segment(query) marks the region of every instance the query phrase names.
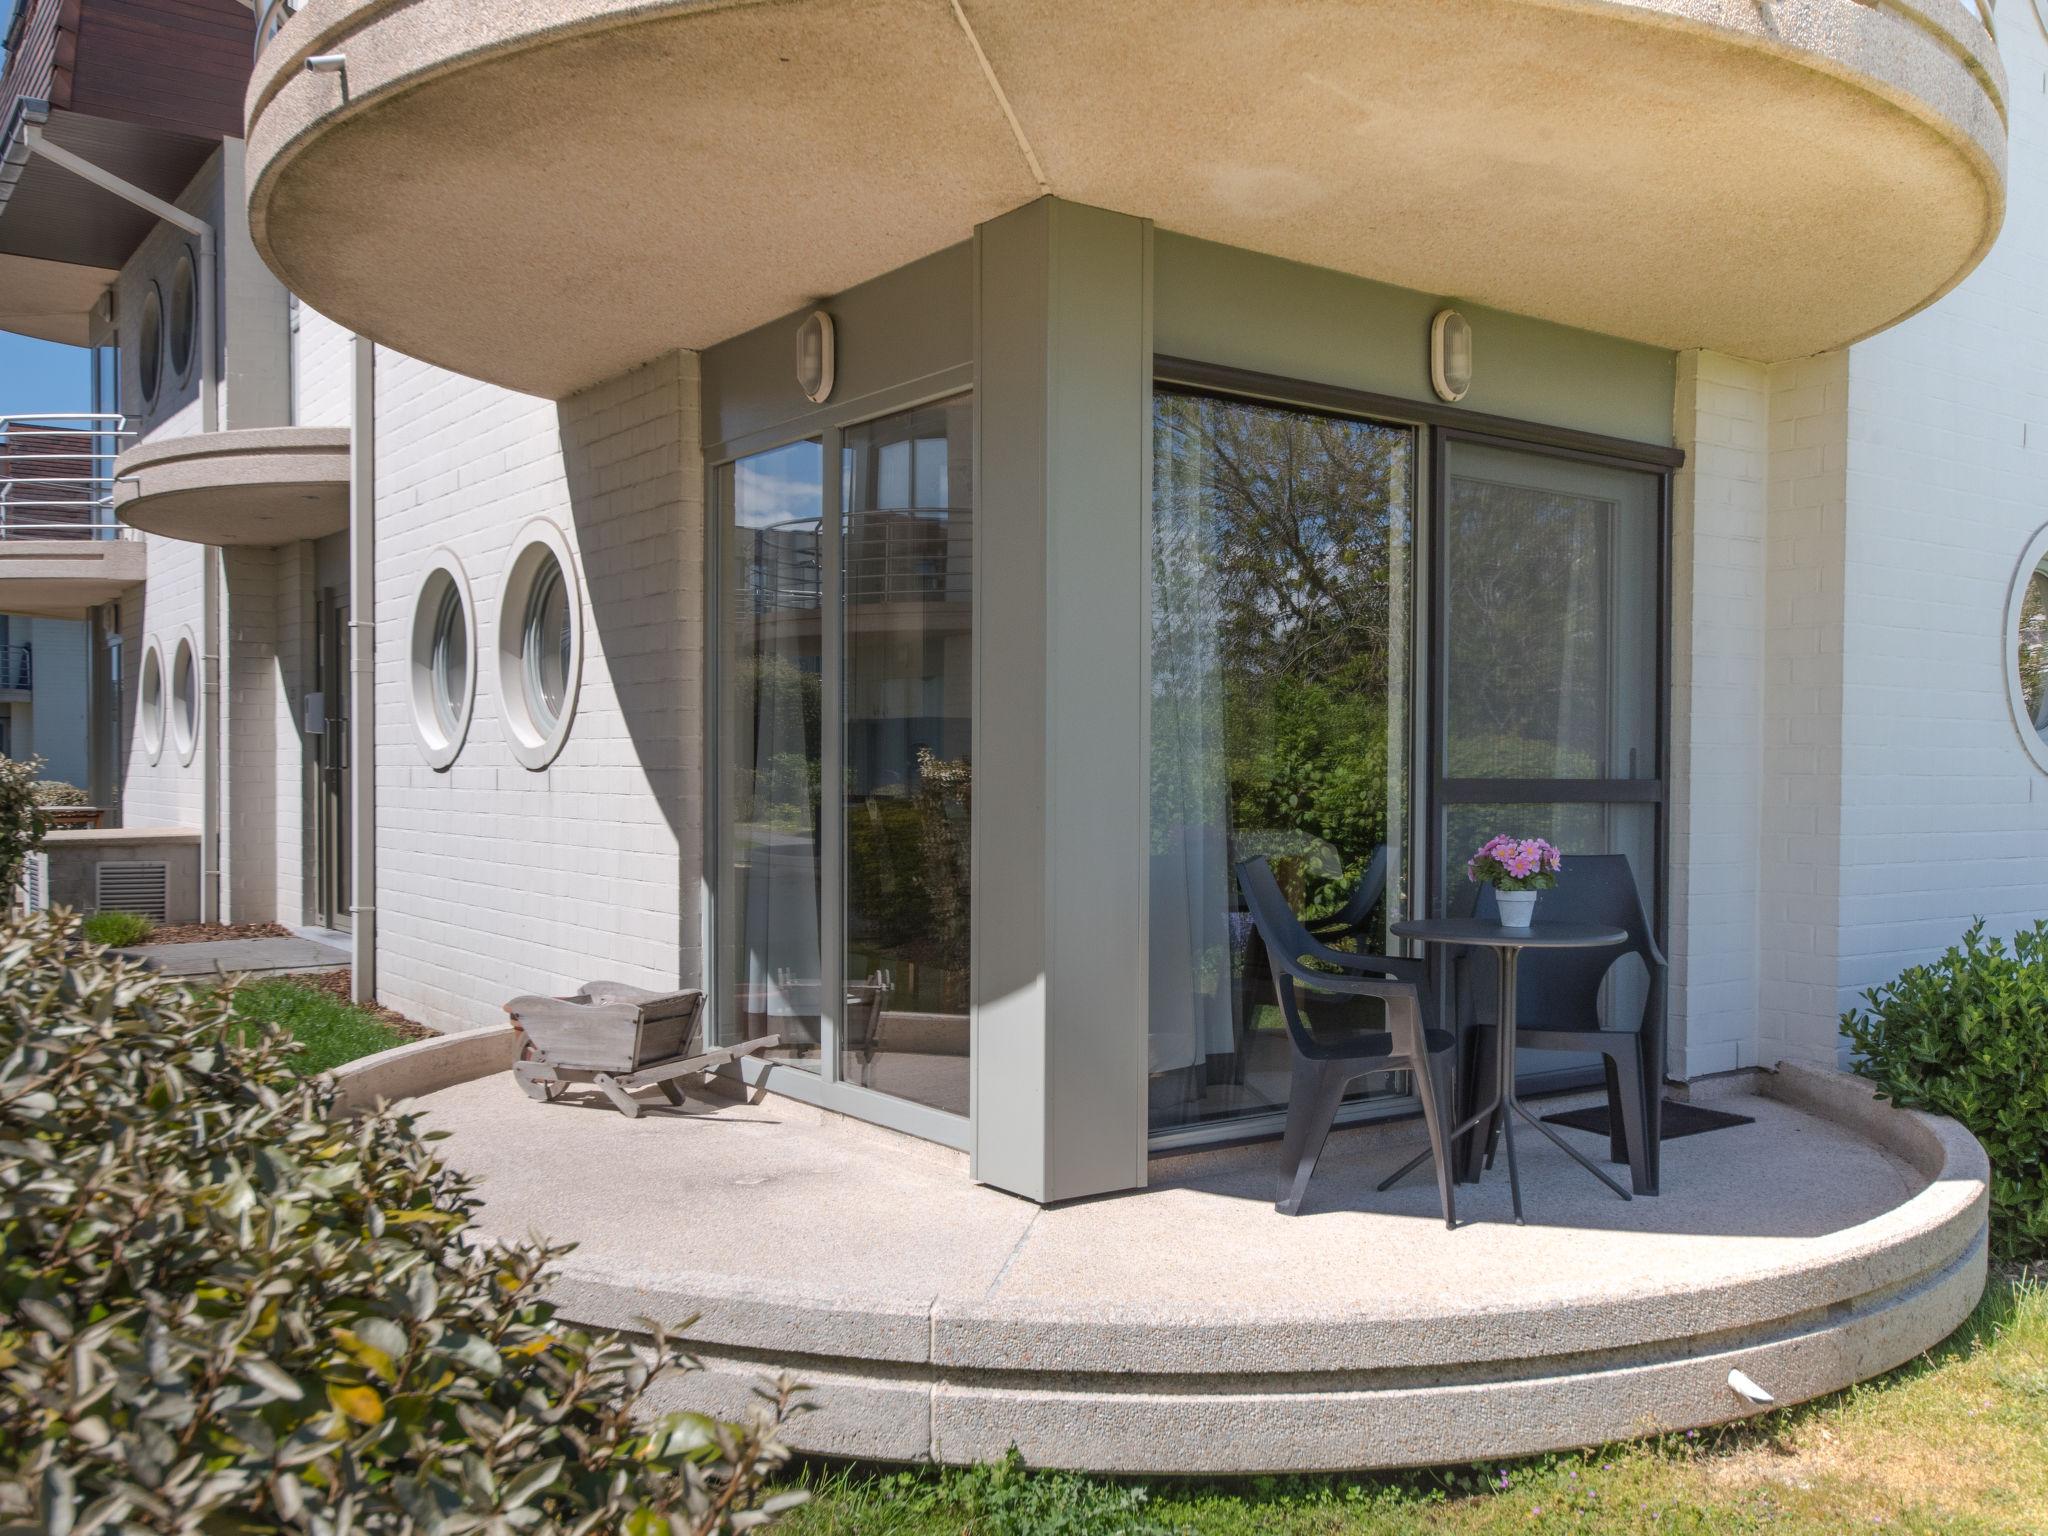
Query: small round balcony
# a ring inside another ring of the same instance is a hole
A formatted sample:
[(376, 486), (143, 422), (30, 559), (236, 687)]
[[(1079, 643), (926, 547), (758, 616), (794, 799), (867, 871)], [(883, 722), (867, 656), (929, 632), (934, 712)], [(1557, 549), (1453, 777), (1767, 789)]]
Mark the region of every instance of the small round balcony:
[(968, 237), (976, 225), (1045, 193), (1116, 210), (1198, 237), (1663, 347), (1705, 347), (1768, 362), (1837, 347), (1885, 327), (1941, 296), (1975, 266), (2001, 227), (2007, 134), (2002, 65), (1974, 7), (1946, 0), (1487, 0), (1473, 4), (1204, 0), (795, 0), (748, 6), (717, 0), (544, 0), (504, 7), (445, 0), (307, 0), (264, 47), (248, 95), (250, 216), (257, 247), (287, 284), (340, 323), (414, 356), (520, 390), (560, 397), (673, 348), (704, 347)]
[(279, 545), (343, 531), (348, 523), (349, 432), (347, 428), (285, 427), (231, 430), (159, 439), (130, 448), (116, 461), (113, 498), (115, 515), (132, 528), (179, 540), (210, 545)]

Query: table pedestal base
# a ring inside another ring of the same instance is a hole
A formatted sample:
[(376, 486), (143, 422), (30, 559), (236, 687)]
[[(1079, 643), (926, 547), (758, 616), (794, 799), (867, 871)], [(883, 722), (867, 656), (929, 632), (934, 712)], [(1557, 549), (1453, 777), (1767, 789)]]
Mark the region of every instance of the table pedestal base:
[[(1556, 1130), (1525, 1108), (1515, 1091), (1515, 1031), (1513, 1022), (1517, 1017), (1517, 974), (1520, 946), (1496, 946), (1499, 969), (1497, 1072), (1493, 1099), (1456, 1126), (1446, 1138), (1445, 1156), (1458, 1139), (1483, 1123), (1489, 1123), (1487, 1167), (1491, 1167), (1495, 1130), (1505, 1142), (1515, 1220), (1524, 1223), (1513, 1129), (1513, 1116), (1519, 1115), (1623, 1200), (1631, 1200), (1631, 1193), (1565, 1141)], [(1384, 1193), (1431, 1157), (1431, 1149), (1427, 1148), (1377, 1186)]]

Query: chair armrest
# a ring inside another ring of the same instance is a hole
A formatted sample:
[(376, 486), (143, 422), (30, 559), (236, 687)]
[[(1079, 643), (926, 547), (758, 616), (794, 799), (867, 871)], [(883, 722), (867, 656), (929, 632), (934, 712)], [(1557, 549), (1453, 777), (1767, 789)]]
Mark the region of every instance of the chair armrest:
[(1378, 975), (1414, 980), (1421, 976), (1423, 962), (1407, 958), (1341, 951), (1316, 941), (1307, 952), (1308, 957), (1336, 967), (1348, 973)]
[(1303, 990), (1341, 995), (1387, 999), (1416, 999), (1421, 988), (1417, 979), (1352, 974), (1336, 975), (1310, 970), (1296, 962), (1283, 962), (1282, 969), (1290, 981)]

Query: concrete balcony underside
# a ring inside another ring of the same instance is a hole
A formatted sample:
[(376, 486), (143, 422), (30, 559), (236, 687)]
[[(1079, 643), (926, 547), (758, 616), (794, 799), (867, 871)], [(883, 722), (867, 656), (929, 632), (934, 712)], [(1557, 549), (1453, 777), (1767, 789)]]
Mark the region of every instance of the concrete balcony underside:
[[(1272, 1210), (1280, 1153), (1274, 1142), (1154, 1160), (1149, 1190), (1044, 1208), (971, 1183), (958, 1155), (769, 1096), (756, 1104), (698, 1098), (627, 1121), (593, 1092), (531, 1104), (506, 1073), (511, 1034), (453, 1036), (355, 1086), (351, 1103), (422, 1092), (430, 1126), (453, 1133), (442, 1154), (481, 1180), (483, 1227), (498, 1238), (575, 1241), (554, 1282), (554, 1298), (572, 1321), (632, 1333), (639, 1318), (700, 1319), (687, 1338), (708, 1369), (658, 1386), (660, 1402), (737, 1415), (761, 1375), (785, 1368), (816, 1389), (793, 1439), (817, 1454), (962, 1463), (1001, 1456), (1013, 1444), (1034, 1464), (1133, 1473), (1244, 1473), (1466, 1462), (1700, 1426), (1761, 1411), (1728, 1383), (1737, 1368), (1787, 1404), (1826, 1393), (1913, 1359), (1966, 1318), (1984, 1286), (1987, 1167), (1979, 1146), (1954, 1123), (1889, 1108), (1857, 1080), (1791, 1067), (1713, 1101), (1755, 1122), (1667, 1143), (1663, 1195), (1622, 1204), (1535, 1135), (1519, 1139), (1529, 1226), (1512, 1225), (1504, 1170), (1460, 1191), (1461, 1228), (1445, 1231), (1427, 1172), (1382, 1195), (1373, 1186), (1412, 1152), (1421, 1130), (1409, 1123), (1335, 1135), (1300, 1218)], [(1568, 1132), (1596, 1156), (1605, 1140)]]
[[(975, 225), (1044, 193), (1140, 216), (1195, 236), (1631, 339), (1772, 360), (1833, 348), (1890, 324), (1944, 293), (1979, 261), (2003, 219), (2006, 128), (1999, 56), (1970, 9), (1954, 0), (1507, 0), (1332, 3), (1328, 0), (961, 0), (972, 35), (948, 0), (551, 0), (513, 7), (435, 0), (309, 0), (260, 57), (249, 94), (250, 215), (257, 246), (287, 284), (336, 320), (412, 355), (514, 388), (560, 397), (675, 347), (700, 348), (965, 238)], [(309, 54), (345, 54), (346, 76), (305, 71)]]
[(140, 540), (65, 538), (33, 539), (0, 539), (0, 612), (39, 617), (80, 619), (91, 607), (116, 601), (146, 579), (147, 548)]
[(117, 516), (130, 526), (170, 538), (210, 545), (277, 545), (320, 537), (346, 529), (349, 503), (349, 432), (347, 428), (290, 427), (244, 429), (160, 439), (130, 449), (115, 463), (114, 504)]

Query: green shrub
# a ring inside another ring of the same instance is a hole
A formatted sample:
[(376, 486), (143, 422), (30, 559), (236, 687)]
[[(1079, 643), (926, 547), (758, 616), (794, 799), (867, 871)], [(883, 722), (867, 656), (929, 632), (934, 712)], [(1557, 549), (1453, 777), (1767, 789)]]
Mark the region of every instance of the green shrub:
[(217, 989), (187, 989), (80, 944), (70, 916), (41, 914), (0, 924), (0, 1529), (64, 1534), (297, 1532), (304, 1536), (533, 1536), (728, 1532), (761, 1525), (791, 1498), (764, 1499), (763, 1481), (786, 1460), (778, 1437), (796, 1389), (776, 1382), (743, 1427), (682, 1414), (642, 1423), (633, 1414), (651, 1378), (684, 1362), (662, 1329), (648, 1324), (652, 1353), (566, 1327), (541, 1296), (544, 1269), (562, 1250), (478, 1241), (471, 1181), (439, 1164), (411, 1115), (332, 1119), (332, 1087), (289, 1070), (287, 1038), (266, 1027), (247, 1038)]
[(52, 780), (38, 780), (32, 786), (32, 794), (37, 804), (52, 807), (85, 807), (92, 803), (87, 791), (64, 781)]
[(41, 844), (48, 827), (34, 793), (37, 772), (44, 760), (35, 757), (19, 760), (0, 756), (0, 908), (12, 907), (15, 891), (26, 856)]
[(1865, 1008), (1844, 1014), (1842, 1026), (1861, 1055), (1855, 1070), (1877, 1083), (1886, 1096), (1904, 1106), (1951, 1116), (1971, 1131), (1986, 1148), (1991, 1165), (1991, 1219), (1993, 1248), (2006, 1258), (2048, 1255), (2048, 919), (2016, 934), (2010, 949), (1999, 939), (1986, 940), (1981, 918), (1937, 962), (1908, 969), (1892, 983), (1865, 993)]
[(143, 943), (153, 934), (154, 924), (150, 919), (139, 914), (115, 910), (95, 912), (81, 922), (81, 934), (91, 943), (115, 947), (126, 947)]

